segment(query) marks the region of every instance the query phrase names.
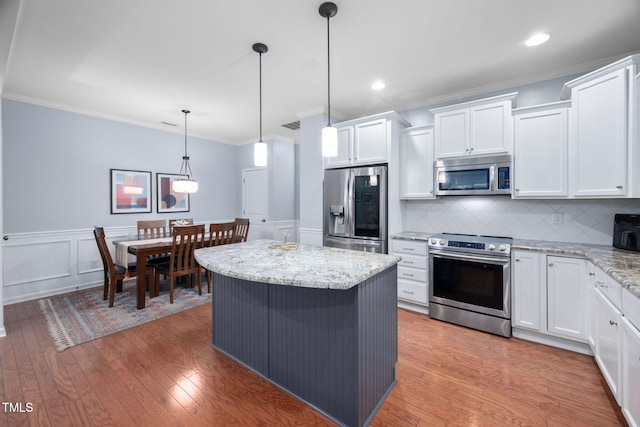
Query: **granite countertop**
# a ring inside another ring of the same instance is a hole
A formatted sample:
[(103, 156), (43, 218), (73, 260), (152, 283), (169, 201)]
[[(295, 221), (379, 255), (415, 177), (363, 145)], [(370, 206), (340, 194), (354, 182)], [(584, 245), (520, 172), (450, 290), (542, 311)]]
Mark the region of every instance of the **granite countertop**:
[[(589, 260), (640, 299), (640, 253), (622, 250), (606, 245), (598, 245), (518, 239), (513, 239), (512, 249), (518, 249), (536, 251), (555, 254), (583, 257)], [(427, 241), (430, 236), (437, 233), (410, 232), (402, 232), (391, 236), (392, 239)]]
[(257, 240), (240, 243), (199, 249), (195, 251), (196, 260), (205, 268), (219, 274), (240, 279), (271, 284), (303, 287), (345, 290), (352, 288), (368, 278), (398, 263), (401, 258), (396, 256), (317, 246), (299, 245), (296, 250), (269, 249), (269, 246), (283, 243), (271, 240)]

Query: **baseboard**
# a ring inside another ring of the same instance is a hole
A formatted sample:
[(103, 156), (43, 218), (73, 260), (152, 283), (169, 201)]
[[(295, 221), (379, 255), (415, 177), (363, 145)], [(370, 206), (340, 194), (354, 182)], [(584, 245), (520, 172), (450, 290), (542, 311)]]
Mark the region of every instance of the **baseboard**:
[(588, 344), (561, 338), (537, 332), (518, 328), (516, 327), (512, 327), (512, 336), (518, 338), (571, 351), (591, 356), (593, 356), (593, 352)]

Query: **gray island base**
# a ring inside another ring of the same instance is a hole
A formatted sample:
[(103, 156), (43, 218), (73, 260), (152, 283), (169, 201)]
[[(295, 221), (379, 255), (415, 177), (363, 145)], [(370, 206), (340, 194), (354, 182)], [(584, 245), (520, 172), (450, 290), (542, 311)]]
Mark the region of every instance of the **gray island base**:
[[(213, 272), (213, 346), (341, 425), (362, 426), (369, 423), (395, 383), (395, 367), (397, 360), (397, 297), (396, 266), (399, 258), (393, 256), (301, 245), (294, 252), (268, 248), (274, 241), (254, 241), (197, 250), (196, 257), (201, 265)], [(352, 265), (349, 271), (340, 271), (346, 264)]]

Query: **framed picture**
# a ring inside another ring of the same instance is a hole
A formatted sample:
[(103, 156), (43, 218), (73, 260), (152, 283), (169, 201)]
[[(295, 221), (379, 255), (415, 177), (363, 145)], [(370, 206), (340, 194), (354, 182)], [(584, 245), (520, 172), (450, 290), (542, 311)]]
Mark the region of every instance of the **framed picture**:
[(130, 170), (110, 169), (111, 185), (111, 214), (118, 214), (141, 213), (152, 213), (151, 194), (152, 189), (151, 184), (152, 173), (149, 171), (138, 171)]
[(182, 193), (173, 191), (172, 187), (173, 181), (180, 177), (181, 175), (174, 174), (156, 173), (157, 183), (157, 195), (156, 199), (157, 203), (157, 213), (182, 212), (190, 212), (190, 202), (189, 193)]

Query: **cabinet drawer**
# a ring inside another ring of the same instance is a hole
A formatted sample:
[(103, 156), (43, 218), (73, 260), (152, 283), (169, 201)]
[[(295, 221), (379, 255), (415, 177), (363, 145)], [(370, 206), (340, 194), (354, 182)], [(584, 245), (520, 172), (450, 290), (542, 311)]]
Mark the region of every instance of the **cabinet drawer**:
[(595, 287), (601, 291), (613, 304), (617, 309), (622, 310), (622, 291), (621, 293), (622, 286), (616, 281), (598, 268), (595, 272)]
[(401, 240), (393, 239), (391, 244), (392, 246), (392, 252), (406, 253), (410, 254), (423, 255), (427, 255), (427, 242), (413, 241)]
[(413, 281), (408, 280), (398, 279), (397, 286), (398, 284), (398, 298), (418, 303), (423, 305), (427, 305), (427, 287), (426, 283), (421, 283)]
[(427, 257), (423, 255), (416, 255), (400, 253), (394, 253), (402, 258), (402, 259), (398, 264), (399, 267), (404, 267), (415, 268), (419, 269), (426, 270), (427, 266)]
[(413, 268), (401, 267), (399, 266), (397, 270), (397, 275), (398, 279), (403, 279), (419, 281), (425, 283), (427, 282), (427, 274), (426, 270)]

